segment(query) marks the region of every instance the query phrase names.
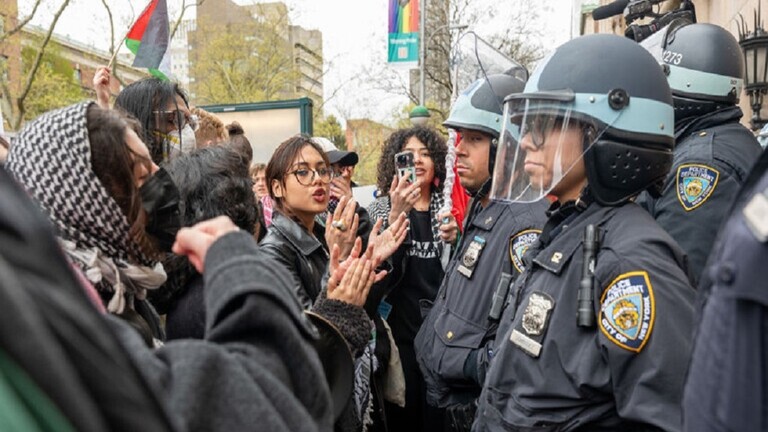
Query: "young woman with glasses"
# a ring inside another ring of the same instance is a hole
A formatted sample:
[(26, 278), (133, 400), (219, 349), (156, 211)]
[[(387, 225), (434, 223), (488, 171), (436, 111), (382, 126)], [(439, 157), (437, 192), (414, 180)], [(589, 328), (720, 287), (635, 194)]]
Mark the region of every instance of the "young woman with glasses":
[[(371, 340), (371, 321), (363, 307), (374, 280), (374, 269), (395, 251), (405, 237), (408, 224), (404, 215), (395, 219), (388, 229), (379, 233), (381, 224), (373, 228), (366, 253), (359, 258), (363, 243), (357, 238), (351, 251), (344, 250), (348, 237), (354, 239), (357, 226), (356, 202), (343, 198), (333, 215), (328, 217), (324, 228), (315, 223), (315, 217), (326, 210), (330, 194), (330, 185), (333, 175), (328, 158), (319, 146), (306, 136), (295, 136), (282, 143), (275, 151), (266, 168), (266, 181), (274, 206), (271, 226), (261, 244), (261, 250), (282, 264), (297, 297), (305, 309), (311, 309), (338, 327), (355, 356), (362, 355)], [(356, 401), (348, 408), (344, 423), (348, 425), (360, 422), (368, 402), (360, 402), (356, 396)], [(368, 374), (357, 374), (355, 386), (368, 393)], [(387, 272), (378, 272), (375, 279), (380, 280)], [(356, 267), (352, 277), (342, 278)]]

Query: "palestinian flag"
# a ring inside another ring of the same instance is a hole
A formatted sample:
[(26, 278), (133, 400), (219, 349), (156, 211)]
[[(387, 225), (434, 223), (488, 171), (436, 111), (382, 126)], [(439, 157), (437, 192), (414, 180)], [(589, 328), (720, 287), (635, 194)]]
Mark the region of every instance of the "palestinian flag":
[(169, 30), (169, 21), (166, 0), (152, 0), (129, 31), (126, 37), (126, 45), (136, 56), (132, 66), (142, 68), (148, 68), (152, 75), (164, 80), (169, 80), (170, 73)]

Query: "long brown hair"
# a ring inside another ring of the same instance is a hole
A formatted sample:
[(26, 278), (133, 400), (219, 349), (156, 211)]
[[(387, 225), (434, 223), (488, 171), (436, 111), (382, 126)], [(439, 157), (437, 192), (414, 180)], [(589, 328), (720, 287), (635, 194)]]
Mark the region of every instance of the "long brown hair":
[(129, 127), (141, 138), (141, 126), (137, 121), (118, 110), (107, 110), (99, 108), (96, 104), (92, 104), (87, 110), (86, 115), (91, 154), (91, 165), (95, 174), (110, 195), (118, 205), (125, 216), (130, 228), (130, 235), (144, 253), (151, 257), (157, 258), (158, 253), (155, 244), (145, 235), (146, 215), (143, 209), (140, 192), (133, 177), (133, 170), (134, 164), (138, 163), (150, 165), (151, 161), (133, 152), (126, 142), (125, 136)]

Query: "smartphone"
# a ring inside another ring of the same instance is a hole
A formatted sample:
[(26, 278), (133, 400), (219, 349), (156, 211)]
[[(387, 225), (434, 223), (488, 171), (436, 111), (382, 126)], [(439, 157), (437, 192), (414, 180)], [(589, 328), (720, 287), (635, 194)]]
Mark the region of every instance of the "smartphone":
[(414, 158), (413, 153), (407, 151), (398, 153), (394, 156), (395, 160), (395, 165), (399, 179), (405, 178), (410, 183), (414, 183), (416, 180), (416, 176)]

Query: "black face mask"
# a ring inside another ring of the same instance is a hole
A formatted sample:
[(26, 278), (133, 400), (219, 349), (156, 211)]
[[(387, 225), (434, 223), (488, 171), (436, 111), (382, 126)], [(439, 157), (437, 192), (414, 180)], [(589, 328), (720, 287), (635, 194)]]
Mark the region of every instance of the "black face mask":
[(180, 196), (178, 189), (168, 173), (162, 167), (144, 183), (140, 189), (142, 204), (147, 216), (146, 232), (156, 240), (159, 248), (166, 252), (170, 252), (177, 233), (181, 227)]

